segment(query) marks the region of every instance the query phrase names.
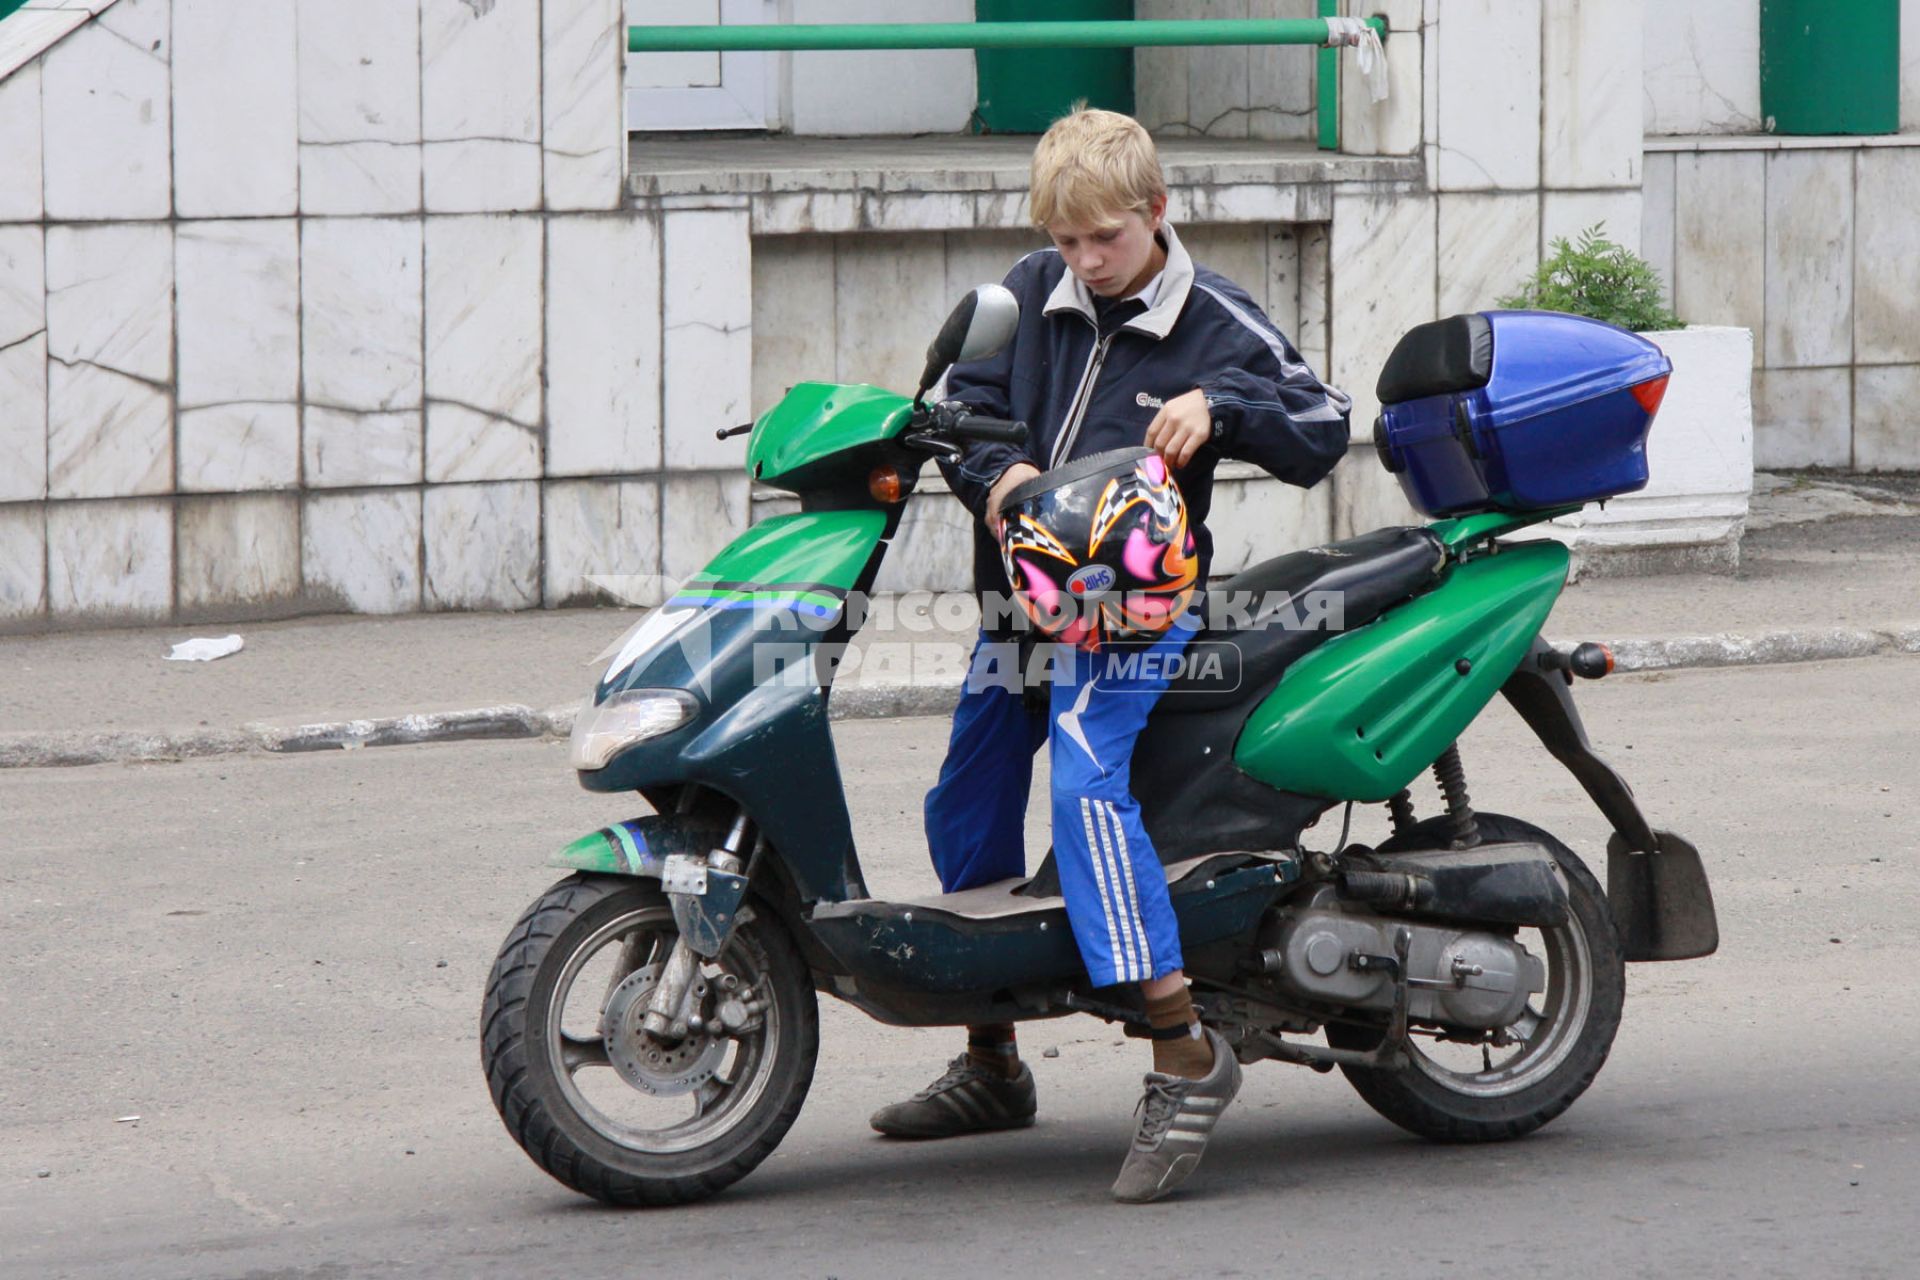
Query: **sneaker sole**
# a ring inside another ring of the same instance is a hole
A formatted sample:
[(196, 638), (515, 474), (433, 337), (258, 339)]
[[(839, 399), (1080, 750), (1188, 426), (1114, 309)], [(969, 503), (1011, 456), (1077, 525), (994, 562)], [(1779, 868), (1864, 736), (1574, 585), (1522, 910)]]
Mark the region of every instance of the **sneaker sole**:
[(883, 1124), (878, 1121), (870, 1121), (871, 1128), (882, 1136), (895, 1139), (923, 1141), (993, 1132), (1001, 1132), (1030, 1127), (1036, 1122), (1037, 1113), (1009, 1120), (975, 1124), (957, 1128), (931, 1124), (923, 1126), (895, 1123)]

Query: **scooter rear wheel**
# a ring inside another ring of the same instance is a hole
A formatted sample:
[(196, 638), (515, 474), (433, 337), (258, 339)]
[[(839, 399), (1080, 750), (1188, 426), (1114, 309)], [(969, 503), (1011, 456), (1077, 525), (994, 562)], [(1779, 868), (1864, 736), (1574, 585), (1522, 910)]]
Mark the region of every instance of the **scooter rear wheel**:
[[(1624, 963), (1605, 893), (1577, 855), (1549, 832), (1514, 818), (1482, 814), (1478, 820), (1485, 840), (1534, 841), (1547, 848), (1566, 875), (1571, 909), (1569, 921), (1557, 928), (1522, 932), (1522, 942), (1548, 962), (1547, 989), (1534, 998), (1525, 1014), (1506, 1031), (1514, 1038), (1494, 1061), (1495, 1046), (1448, 1043), (1416, 1034), (1411, 1045), (1412, 1063), (1403, 1070), (1342, 1066), (1343, 1073), (1365, 1102), (1385, 1118), (1419, 1136), (1442, 1142), (1498, 1141), (1524, 1136), (1560, 1115), (1588, 1088), (1606, 1060), (1620, 1020), (1624, 997)], [(1447, 847), (1448, 818), (1427, 821), (1384, 845), (1382, 851)], [(1380, 1043), (1381, 1031), (1367, 1027), (1329, 1023), (1328, 1042), (1339, 1048), (1369, 1049)]]
[(805, 964), (782, 923), (766, 908), (745, 907), (726, 949), (696, 971), (694, 1005), (702, 1024), (672, 1044), (645, 1035), (639, 1015), (677, 937), (670, 904), (655, 882), (578, 874), (558, 882), (526, 911), (503, 944), (490, 978), (482, 1018), (482, 1057), (495, 1105), (513, 1138), (541, 1168), (566, 1185), (604, 1203), (626, 1206), (679, 1204), (706, 1198), (746, 1175), (772, 1151), (795, 1120), (812, 1081), (818, 1044), (818, 1006)]

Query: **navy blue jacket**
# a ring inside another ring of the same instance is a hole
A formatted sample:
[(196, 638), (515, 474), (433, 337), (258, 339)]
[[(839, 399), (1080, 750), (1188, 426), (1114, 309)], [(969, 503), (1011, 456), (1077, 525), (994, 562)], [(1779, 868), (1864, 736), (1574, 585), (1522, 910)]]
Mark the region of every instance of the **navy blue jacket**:
[[(1349, 396), (1323, 383), (1243, 289), (1213, 271), (1195, 267), (1169, 225), (1162, 228), (1167, 260), (1153, 304), (1097, 302), (1053, 247), (1037, 251), (1018, 262), (1004, 280), (1022, 308), (1016, 337), (992, 359), (954, 366), (942, 397), (966, 402), (983, 414), (1027, 422), (1028, 445), (974, 444), (959, 464), (941, 465), (950, 487), (976, 517), (983, 516), (990, 486), (1011, 466), (1024, 460), (1044, 470), (1078, 457), (1144, 443), (1145, 431), (1164, 402), (1198, 387), (1206, 394), (1213, 420), (1213, 440), (1174, 473), (1188, 507), (1204, 580), (1213, 544), (1206, 526), (1214, 468), (1222, 457), (1251, 461), (1283, 481), (1307, 488), (1328, 475), (1347, 449)], [(975, 590), (1004, 593), (1009, 589), (997, 548), (982, 522), (975, 520)]]

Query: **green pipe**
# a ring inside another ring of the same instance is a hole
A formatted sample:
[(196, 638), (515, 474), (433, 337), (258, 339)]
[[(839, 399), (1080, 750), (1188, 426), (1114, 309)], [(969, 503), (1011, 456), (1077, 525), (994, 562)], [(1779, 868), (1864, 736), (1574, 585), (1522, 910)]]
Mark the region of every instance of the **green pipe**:
[[(628, 27), (629, 52), (695, 52), (950, 49), (1122, 48), (1219, 45), (1326, 45), (1328, 24), (1322, 19), (1288, 19), (1280, 20), (1172, 20), (881, 24), (779, 24)], [(1367, 19), (1384, 39), (1387, 33), (1385, 18)]]

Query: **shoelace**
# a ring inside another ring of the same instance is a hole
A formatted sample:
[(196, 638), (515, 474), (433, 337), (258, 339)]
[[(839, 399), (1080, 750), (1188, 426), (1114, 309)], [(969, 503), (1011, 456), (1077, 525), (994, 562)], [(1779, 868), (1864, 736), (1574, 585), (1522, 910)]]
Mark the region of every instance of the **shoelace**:
[(1144, 1112), (1135, 1140), (1135, 1146), (1143, 1150), (1150, 1150), (1156, 1148), (1177, 1114), (1186, 1095), (1195, 1083), (1189, 1080), (1156, 1080), (1148, 1077), (1145, 1091), (1136, 1109), (1136, 1116)]
[(962, 1054), (951, 1062), (944, 1074), (916, 1095), (917, 1100), (926, 1100), (983, 1075), (966, 1054)]

